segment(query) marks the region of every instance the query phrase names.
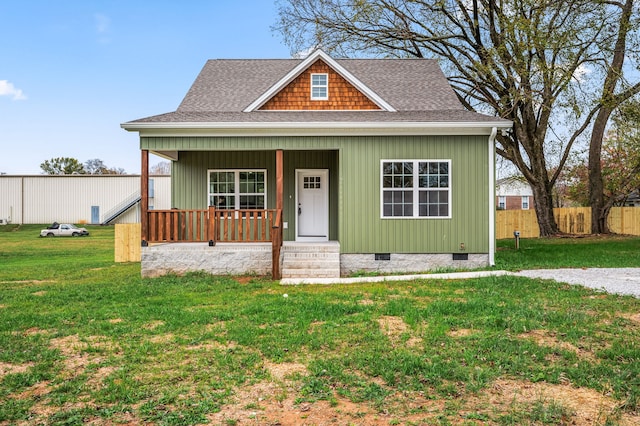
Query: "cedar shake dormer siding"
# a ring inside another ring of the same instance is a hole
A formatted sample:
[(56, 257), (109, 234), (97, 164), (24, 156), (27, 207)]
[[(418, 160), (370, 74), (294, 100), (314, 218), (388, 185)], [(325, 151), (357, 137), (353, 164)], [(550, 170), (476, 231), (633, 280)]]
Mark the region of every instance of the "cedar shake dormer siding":
[[(323, 61), (319, 59), (264, 104), (259, 110), (380, 110), (381, 108), (358, 90), (350, 83)], [(328, 100), (311, 100), (311, 74), (328, 74)]]

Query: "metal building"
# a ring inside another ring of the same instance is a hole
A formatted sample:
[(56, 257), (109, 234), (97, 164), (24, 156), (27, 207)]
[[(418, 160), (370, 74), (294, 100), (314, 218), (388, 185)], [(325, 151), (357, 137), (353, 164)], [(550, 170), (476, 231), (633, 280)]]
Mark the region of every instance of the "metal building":
[[(55, 221), (72, 223), (89, 224), (135, 223), (140, 221), (139, 207), (140, 195), (140, 175), (0, 175), (0, 224), (12, 223), (27, 224), (47, 224)], [(149, 192), (150, 206), (156, 209), (171, 209), (171, 177), (167, 175), (149, 176)]]

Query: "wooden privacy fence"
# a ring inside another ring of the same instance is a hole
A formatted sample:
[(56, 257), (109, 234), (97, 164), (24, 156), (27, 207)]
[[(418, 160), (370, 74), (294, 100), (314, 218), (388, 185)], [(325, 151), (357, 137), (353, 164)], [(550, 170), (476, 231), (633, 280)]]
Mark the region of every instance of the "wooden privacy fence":
[[(513, 231), (520, 231), (520, 238), (536, 238), (540, 236), (535, 210), (497, 210), (496, 215), (496, 239), (502, 239), (513, 238)], [(571, 234), (591, 234), (591, 209), (587, 207), (578, 207), (574, 208), (554, 208), (554, 216), (560, 232)], [(619, 234), (632, 235), (640, 235), (640, 208), (634, 207), (613, 207), (608, 218), (608, 225), (611, 232)]]
[(115, 262), (139, 262), (141, 259), (141, 227), (140, 223), (134, 223), (130, 224), (115, 224), (115, 253), (114, 258)]

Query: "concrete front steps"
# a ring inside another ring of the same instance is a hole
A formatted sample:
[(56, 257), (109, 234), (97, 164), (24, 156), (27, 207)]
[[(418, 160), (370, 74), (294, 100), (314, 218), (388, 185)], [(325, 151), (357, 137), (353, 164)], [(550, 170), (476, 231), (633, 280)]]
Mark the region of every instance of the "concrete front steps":
[(336, 241), (329, 242), (284, 242), (281, 250), (282, 262), (281, 274), (283, 278), (340, 278), (340, 244)]

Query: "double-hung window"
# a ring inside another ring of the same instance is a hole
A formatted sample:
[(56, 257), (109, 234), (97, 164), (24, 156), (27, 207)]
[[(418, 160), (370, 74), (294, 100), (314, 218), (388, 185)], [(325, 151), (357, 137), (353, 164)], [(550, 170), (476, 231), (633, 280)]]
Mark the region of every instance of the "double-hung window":
[(384, 160), (381, 162), (382, 218), (396, 217), (413, 218), (451, 218), (451, 176), (450, 172), (451, 160)]
[(506, 196), (499, 196), (498, 199), (498, 209), (501, 210), (505, 210), (506, 208)]
[(311, 74), (311, 100), (328, 100), (328, 74)]
[(209, 189), (208, 193), (209, 205), (221, 209), (231, 210), (254, 209), (262, 210), (266, 208), (266, 170), (209, 170)]
[(529, 196), (522, 196), (521, 201), (521, 206), (522, 210), (528, 210), (529, 208)]

